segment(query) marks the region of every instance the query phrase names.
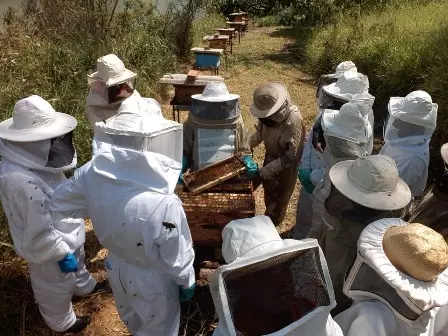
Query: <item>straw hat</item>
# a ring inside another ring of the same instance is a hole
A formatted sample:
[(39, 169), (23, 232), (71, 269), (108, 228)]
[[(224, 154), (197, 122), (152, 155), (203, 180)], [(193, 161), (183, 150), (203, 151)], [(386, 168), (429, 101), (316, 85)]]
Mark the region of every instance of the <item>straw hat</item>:
[(438, 104), (433, 103), (430, 95), (424, 91), (413, 91), (404, 98), (398, 97), (394, 97), (390, 98), (388, 107), (390, 115), (398, 119), (414, 124), (424, 126), (429, 126), (436, 127), (437, 118)]
[(446, 164), (448, 164), (448, 143), (446, 144), (444, 144), (441, 148), (441, 155)]
[(355, 72), (351, 71), (346, 71), (339, 77), (336, 83), (329, 84), (323, 87), (323, 91), (329, 95), (334, 97), (340, 99), (348, 101), (355, 100), (360, 100), (373, 101), (375, 97), (368, 93), (369, 85), (369, 81), (367, 76), (360, 73)]
[(258, 87), (254, 92), (253, 98), (253, 102), (250, 108), (250, 111), (253, 116), (257, 118), (266, 118), (270, 116), (279, 111), (286, 101), (289, 100), (289, 95), (287, 89), (283, 84), (279, 83), (268, 83)]
[(443, 272), (448, 268), (448, 246), (442, 235), (427, 226), (416, 223), (405, 226), (398, 226), (390, 227), (385, 233), (383, 239), (383, 246), (385, 254), (396, 268), (402, 272), (420, 281), (433, 281)]
[(389, 157), (381, 155), (375, 155), (342, 162), (338, 163), (331, 168), (329, 175), (332, 183), (342, 194), (351, 200), (361, 205), (372, 209), (381, 210), (396, 210), (401, 209), (408, 205), (411, 199), (411, 193), (409, 188), (405, 182), (400, 179), (395, 161)]
[(108, 87), (127, 82), (128, 81), (137, 77), (137, 74), (127, 69), (124, 64), (115, 54), (111, 54), (101, 57), (97, 61), (97, 71), (87, 76), (91, 80), (97, 80), (105, 83)]
[(32, 142), (55, 138), (68, 133), (75, 129), (77, 122), (75, 118), (67, 114), (56, 112), (49, 102), (37, 95), (33, 95), (24, 99), (20, 100), (15, 104), (12, 118), (0, 123), (0, 138), (17, 142)]
[(194, 99), (207, 102), (223, 102), (235, 100), (240, 98), (240, 96), (235, 94), (230, 94), (226, 85), (224, 82), (211, 82), (206, 85), (202, 94), (197, 94), (190, 96)]

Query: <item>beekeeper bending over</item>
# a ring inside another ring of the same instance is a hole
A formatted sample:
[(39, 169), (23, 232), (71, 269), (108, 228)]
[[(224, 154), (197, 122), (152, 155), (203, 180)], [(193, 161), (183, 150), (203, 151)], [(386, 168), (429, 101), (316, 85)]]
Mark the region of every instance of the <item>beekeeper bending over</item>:
[(429, 159), (429, 145), (432, 135), (436, 128), (437, 115), (438, 105), (433, 103), (429, 94), (423, 91), (414, 91), (404, 98), (391, 98), (388, 106), (389, 112), (389, 117), (384, 135), (385, 143), (379, 154), (388, 156), (395, 160), (401, 177), (409, 186), (413, 197), (417, 198), (423, 195), (426, 186), (428, 175)]
[[(138, 111), (152, 117), (157, 116), (162, 116), (160, 105), (154, 99), (148, 98), (142, 98), (135, 88), (136, 82), (137, 74), (127, 69), (122, 61), (115, 54), (111, 54), (101, 57), (97, 61), (97, 70), (88, 76), (89, 92), (86, 103), (86, 113), (89, 121), (94, 129), (96, 122), (103, 122), (112, 117), (122, 110)], [(95, 152), (95, 143), (93, 149)]]
[(174, 191), (181, 168), (182, 146), (182, 125), (162, 118), (156, 122), (137, 112), (120, 113), (103, 123), (96, 123), (95, 138), (102, 144), (93, 159), (75, 172), (74, 176), (55, 191), (51, 206), (54, 211), (71, 214), (78, 217), (90, 217), (96, 234), (100, 242), (108, 251), (106, 266), (116, 305), (120, 317), (133, 335), (160, 336), (177, 336), (180, 316), (180, 300), (190, 300), (195, 290), (195, 276), (193, 268), (194, 253), (191, 236), (182, 204)]
[(335, 305), (334, 295), (325, 259), (316, 240), (282, 240), (269, 217), (259, 216), (252, 218), (232, 221), (223, 229), (223, 243), (222, 252), (227, 265), (221, 267), (210, 276), (210, 288), (217, 313), (219, 317), (219, 325), (213, 336), (260, 335), (292, 336), (297, 335), (343, 336), (340, 328), (331, 318), (330, 311)]
[(230, 94), (224, 82), (208, 83), (202, 94), (192, 95), (192, 105), (191, 112), (184, 126), (183, 156), (182, 163), (182, 173), (190, 168), (194, 171), (204, 168), (212, 164), (226, 159), (236, 154), (243, 154), (243, 158), (249, 172), (257, 172), (258, 168), (251, 158), (248, 143), (247, 132), (241, 115), (240, 102), (240, 96), (235, 94)]
[(371, 224), (365, 228), (359, 239), (356, 260), (345, 282), (344, 292), (355, 301), (349, 309), (335, 317), (345, 336), (427, 336), (440, 335), (435, 328), (435, 316), (439, 308), (448, 305), (448, 247), (442, 236), (431, 229), (420, 224), (409, 224), (399, 219), (382, 219)]
[(76, 316), (71, 303), (72, 295), (83, 296), (92, 292), (97, 284), (85, 267), (84, 262), (85, 227), (82, 218), (76, 220), (56, 215), (52, 217), (49, 210), (49, 204), (55, 188), (66, 180), (64, 172), (74, 169), (77, 163), (76, 152), (72, 142), (73, 132), (77, 124), (75, 118), (63, 113), (56, 112), (50, 104), (39, 96), (34, 95), (16, 102), (12, 118), (0, 123), (0, 152), (2, 159), (0, 166), (0, 192), (2, 204), (8, 223), (15, 250), (19, 256), (28, 261), (31, 284), (39, 310), (47, 325), (56, 332), (81, 332), (90, 322), (90, 316)]
[(395, 162), (388, 157), (379, 155), (341, 162), (332, 167), (329, 174), (331, 185), (330, 195), (325, 202), (325, 208), (322, 216), (325, 226), (324, 242), (322, 248), (328, 263), (338, 305), (334, 312), (339, 312), (347, 308), (349, 301), (342, 291), (345, 277), (356, 257), (356, 244), (363, 229), (372, 222), (384, 218), (398, 218), (403, 208), (409, 204), (411, 197), (409, 188), (399, 177)]
[(302, 155), (305, 137), (305, 128), (299, 108), (291, 103), (290, 97), (286, 87), (280, 83), (270, 83), (259, 86), (254, 92), (252, 105), (250, 109), (252, 115), (259, 119), (256, 129), (256, 133), (251, 136), (250, 141), (251, 151), (263, 142), (266, 152), (263, 166), (258, 172), (263, 184), (266, 210), (265, 214), (271, 218), (276, 227), (284, 220), (291, 196), (295, 188), (297, 177), (297, 171)]
[[(312, 127), (307, 136), (302, 157), (300, 166), (298, 172), (298, 177), (302, 186), (298, 202), (296, 216), (296, 222), (295, 239), (304, 239), (311, 225), (312, 218), (312, 214), (311, 210), (314, 199), (313, 194), (313, 190), (323, 178), (325, 173), (325, 161), (322, 156), (313, 146), (313, 129)], [(336, 82), (339, 77), (343, 75), (344, 72), (349, 71), (358, 72), (354, 63), (350, 61), (339, 63), (334, 74), (323, 75), (319, 80), (317, 92), (318, 104), (317, 108), (316, 121), (318, 120), (321, 114), (328, 106), (326, 106), (327, 100), (320, 99), (324, 96), (321, 93), (322, 87), (330, 84)]]
[[(371, 145), (373, 138), (371, 125), (361, 112), (365, 108), (372, 109), (364, 103), (353, 103), (345, 103), (340, 110), (324, 110), (322, 117), (322, 125), (324, 132), (325, 143), (324, 152), (325, 161), (328, 162), (328, 170), (334, 165), (339, 162), (347, 160), (351, 160), (367, 156), (371, 154)], [(311, 208), (306, 211), (312, 211), (312, 224), (307, 232), (299, 217), (297, 222), (296, 231), (302, 232), (302, 234), (308, 234), (308, 237), (317, 239), (322, 243), (325, 232), (325, 225), (323, 222), (322, 216), (325, 206), (325, 202), (329, 196), (331, 191), (331, 182), (327, 172), (323, 179), (317, 186), (313, 193), (314, 201)]]

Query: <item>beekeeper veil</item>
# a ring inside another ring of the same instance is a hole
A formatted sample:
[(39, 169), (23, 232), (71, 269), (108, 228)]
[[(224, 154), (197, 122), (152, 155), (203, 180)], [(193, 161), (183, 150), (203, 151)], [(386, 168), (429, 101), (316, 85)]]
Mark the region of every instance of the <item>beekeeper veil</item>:
[(436, 314), (437, 308), (448, 304), (448, 273), (445, 269), (448, 265), (448, 248), (442, 236), (431, 229), (420, 224), (409, 224), (399, 219), (383, 219), (373, 223), (366, 227), (359, 238), (357, 258), (345, 282), (344, 289), (345, 294), (355, 300), (377, 300), (387, 305), (398, 319), (406, 323), (419, 332), (424, 332), (429, 320)]
[(111, 179), (126, 181), (144, 186), (150, 190), (166, 194), (173, 193), (181, 170), (183, 129), (181, 124), (162, 118), (164, 117), (153, 118), (131, 111), (121, 111), (116, 116), (109, 119), (106, 123), (100, 122), (96, 124), (94, 141), (98, 143), (98, 149), (93, 159), (93, 166), (96, 172)]
[(391, 98), (388, 106), (389, 114), (389, 118), (385, 129), (384, 138), (386, 142), (392, 145), (414, 145), (419, 144), (427, 146), (436, 127), (438, 105), (432, 102), (431, 96), (427, 93), (423, 91), (414, 91), (404, 98)]
[(341, 161), (354, 159), (361, 157), (370, 155), (373, 147), (373, 135), (372, 128), (368, 119), (361, 114), (362, 103), (347, 103), (342, 106), (340, 110), (325, 110), (322, 117), (322, 128), (324, 132), (324, 136), (326, 145), (324, 152), (324, 156), (328, 164), (331, 166)]
[(282, 240), (268, 216), (259, 216), (254, 218), (231, 221), (223, 231), (223, 255), (228, 264), (219, 268), (211, 277), (210, 289), (220, 320), (220, 335), (294, 335), (298, 334), (329, 335), (339, 335), (339, 333), (327, 333), (328, 327), (329, 312), (335, 305), (334, 295), (325, 259), (316, 241), (311, 239), (306, 241)]
[(55, 173), (69, 170), (75, 168), (77, 161), (76, 152), (72, 142), (73, 138), (73, 131), (77, 124), (76, 119), (66, 114), (57, 112), (54, 109), (49, 103), (39, 96), (35, 95), (18, 101), (15, 105), (13, 113), (13, 117), (5, 121), (0, 124), (0, 151), (2, 156), (16, 163), (28, 168)]

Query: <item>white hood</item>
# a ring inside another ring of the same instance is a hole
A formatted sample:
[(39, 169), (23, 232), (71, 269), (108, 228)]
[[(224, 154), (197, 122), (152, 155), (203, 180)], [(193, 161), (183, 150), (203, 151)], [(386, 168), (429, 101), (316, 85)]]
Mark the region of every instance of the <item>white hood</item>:
[[(257, 300), (263, 301), (264, 295), (274, 306), (268, 307), (271, 312), (276, 310), (275, 305), (280, 305), (282, 310), (289, 305), (281, 300), (290, 300), (290, 294), (295, 297), (319, 302), (316, 307), (301, 317), (297, 317), (284, 328), (268, 335), (277, 336), (310, 335), (333, 335), (342, 336), (342, 332), (330, 315), (330, 310), (336, 305), (330, 277), (323, 253), (314, 239), (309, 239), (301, 241), (293, 240), (282, 240), (269, 217), (262, 216), (232, 221), (223, 229), (223, 255), (228, 265), (221, 266), (210, 278), (210, 288), (217, 313), (220, 319), (219, 326), (214, 335), (218, 336), (238, 336), (237, 321), (241, 321), (242, 315), (234, 314), (242, 305), (259, 306), (248, 297), (256, 298), (247, 282), (249, 277), (254, 276), (254, 284), (259, 277), (267, 277), (266, 268), (274, 272), (279, 272), (277, 266), (285, 270), (281, 265), (286, 259), (297, 258), (287, 269), (285, 278), (273, 276), (266, 280), (265, 286), (273, 289), (261, 292)], [(284, 286), (273, 286), (276, 282), (280, 283), (284, 282), (289, 284)], [(294, 283), (291, 287), (288, 279), (291, 275)], [(238, 289), (234, 286), (239, 283), (242, 287)], [(279, 289), (285, 292), (279, 296)], [(304, 287), (310, 289), (303, 291)], [(257, 315), (259, 319), (264, 317)]]
[(128, 182), (145, 187), (152, 191), (164, 194), (172, 194), (176, 186), (181, 169), (183, 133), (182, 125), (165, 119), (161, 117), (153, 117), (133, 111), (122, 111), (114, 117), (109, 119), (106, 123), (100, 122), (96, 124), (94, 142), (100, 144), (93, 158), (92, 163), (95, 172), (110, 179)]

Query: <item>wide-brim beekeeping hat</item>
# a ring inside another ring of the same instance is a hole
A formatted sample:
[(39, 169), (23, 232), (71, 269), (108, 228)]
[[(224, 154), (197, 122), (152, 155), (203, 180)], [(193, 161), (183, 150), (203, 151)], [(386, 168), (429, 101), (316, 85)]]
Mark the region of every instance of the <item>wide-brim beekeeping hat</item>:
[(405, 182), (400, 178), (396, 164), (394, 160), (386, 156), (379, 155), (363, 157), (354, 161), (350, 160), (337, 163), (331, 169), (329, 175), (332, 183), (342, 194), (354, 202), (368, 208), (379, 210), (396, 210), (401, 209), (408, 205), (411, 200), (411, 193), (409, 188)]
[(67, 114), (56, 112), (49, 102), (36, 95), (31, 96), (20, 100), (15, 104), (12, 118), (6, 120), (0, 123), (0, 138), (11, 141), (20, 142), (32, 142), (50, 139), (58, 137), (73, 131), (78, 124), (75, 118)]
[(123, 62), (114, 54), (111, 54), (101, 57), (97, 60), (97, 71), (87, 76), (90, 81), (100, 81), (106, 84), (107, 88), (108, 87), (116, 85), (121, 84), (136, 78), (137, 74), (126, 68)]
[(364, 100), (367, 101), (373, 101), (375, 97), (368, 93), (369, 87), (369, 81), (367, 76), (358, 72), (346, 71), (338, 78), (337, 82), (327, 85), (323, 87), (323, 91), (327, 94), (341, 100), (350, 101)]
[(208, 102), (223, 102), (235, 100), (240, 98), (240, 96), (236, 94), (230, 94), (226, 85), (224, 82), (211, 82), (206, 85), (202, 94), (196, 94), (191, 96), (193, 100), (198, 100)]
[(274, 114), (280, 110), (284, 106), (285, 102), (289, 101), (289, 95), (286, 87), (281, 83), (268, 83), (258, 87), (254, 92), (253, 97), (253, 101), (251, 106), (250, 111), (253, 116), (257, 118), (266, 118)]

